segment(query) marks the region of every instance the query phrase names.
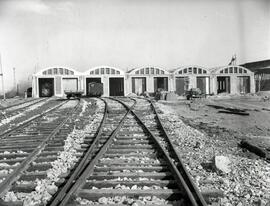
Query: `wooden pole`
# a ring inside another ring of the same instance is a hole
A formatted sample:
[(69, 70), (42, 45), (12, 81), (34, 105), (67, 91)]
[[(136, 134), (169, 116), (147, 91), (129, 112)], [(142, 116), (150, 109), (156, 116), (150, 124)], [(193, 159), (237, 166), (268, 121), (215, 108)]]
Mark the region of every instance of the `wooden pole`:
[(4, 81), (2, 67), (1, 54), (0, 52), (0, 75), (2, 79), (2, 85), (3, 99), (5, 100), (6, 99), (4, 85)]

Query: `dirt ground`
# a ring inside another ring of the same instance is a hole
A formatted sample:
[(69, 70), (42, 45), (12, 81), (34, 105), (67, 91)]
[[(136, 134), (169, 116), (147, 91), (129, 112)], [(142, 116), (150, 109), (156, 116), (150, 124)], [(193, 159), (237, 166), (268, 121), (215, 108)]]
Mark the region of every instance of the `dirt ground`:
[[(270, 156), (265, 157), (261, 157), (246, 148), (239, 147), (242, 140), (247, 140), (266, 154), (270, 154), (270, 102), (262, 102), (260, 98), (251, 97), (249, 98), (242, 98), (238, 97), (233, 99), (226, 98), (206, 99), (198, 99), (193, 101), (179, 100), (174, 102), (160, 101), (155, 105), (160, 109), (160, 115), (174, 145), (193, 180), (199, 188), (208, 204), (212, 206), (266, 206), (270, 205)], [(225, 157), (230, 162), (228, 167), (231, 172), (225, 173), (218, 170), (214, 161), (217, 156)]]
[[(258, 98), (255, 97), (243, 98), (238, 97), (233, 99), (223, 98), (225, 99), (196, 99), (192, 101), (180, 100), (176, 102), (170, 102), (162, 101), (163, 104), (171, 106), (183, 120), (183, 121), (196, 128), (201, 129), (209, 133), (221, 133), (225, 131), (230, 133), (239, 140), (244, 139), (248, 139), (256, 143), (263, 142), (264, 147), (270, 151), (270, 101), (265, 102)], [(226, 113), (222, 113), (219, 111), (228, 111), (225, 109), (238, 109), (248, 114), (249, 115), (243, 115)]]

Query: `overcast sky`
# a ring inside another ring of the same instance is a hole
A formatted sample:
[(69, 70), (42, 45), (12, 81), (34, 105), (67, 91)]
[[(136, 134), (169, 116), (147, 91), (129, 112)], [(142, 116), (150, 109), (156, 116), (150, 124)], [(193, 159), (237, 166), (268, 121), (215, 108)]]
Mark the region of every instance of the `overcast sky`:
[(239, 0), (235, 1), (229, 0), (169, 0), (93, 0), (89, 1), (83, 0), (70, 1), (58, 0), (0, 0), (0, 50), (6, 87), (10, 88), (13, 82), (12, 67), (16, 68), (17, 79), (32, 80), (28, 76), (35, 72), (35, 64), (38, 70), (55, 65), (71, 67), (79, 71), (84, 71), (94, 66), (103, 65), (115, 66), (127, 70), (135, 67), (152, 65), (169, 69), (173, 69), (180, 66), (193, 64), (208, 67), (227, 65), (233, 54), (237, 55), (238, 64), (270, 58), (270, 0)]

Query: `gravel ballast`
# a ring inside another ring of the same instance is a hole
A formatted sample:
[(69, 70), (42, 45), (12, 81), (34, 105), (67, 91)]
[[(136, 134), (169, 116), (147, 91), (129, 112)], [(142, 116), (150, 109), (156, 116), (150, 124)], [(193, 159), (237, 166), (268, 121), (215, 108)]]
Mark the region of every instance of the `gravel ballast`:
[[(219, 205), (230, 206), (235, 205), (239, 206), (244, 205), (256, 205), (265, 206), (270, 200), (270, 164), (263, 159), (254, 159), (244, 156), (241, 149), (237, 146), (237, 142), (233, 136), (224, 134), (221, 139), (218, 135), (209, 135), (185, 124), (173, 109), (169, 106), (159, 103), (155, 103), (161, 112), (160, 116), (168, 133), (181, 157), (187, 169), (190, 173), (194, 181), (202, 193), (209, 197), (206, 201), (211, 205)], [(226, 173), (219, 170), (215, 167), (214, 160), (215, 156), (226, 156), (230, 161), (230, 172)]]

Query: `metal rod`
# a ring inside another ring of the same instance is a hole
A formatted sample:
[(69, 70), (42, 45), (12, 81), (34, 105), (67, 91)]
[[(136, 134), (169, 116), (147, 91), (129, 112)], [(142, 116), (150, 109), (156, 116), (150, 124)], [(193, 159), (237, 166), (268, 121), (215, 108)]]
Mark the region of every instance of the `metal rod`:
[(6, 99), (4, 85), (4, 81), (2, 67), (1, 54), (0, 52), (0, 75), (2, 78), (2, 85), (3, 99), (5, 100)]

